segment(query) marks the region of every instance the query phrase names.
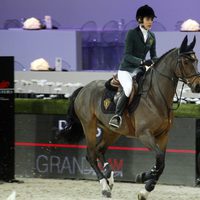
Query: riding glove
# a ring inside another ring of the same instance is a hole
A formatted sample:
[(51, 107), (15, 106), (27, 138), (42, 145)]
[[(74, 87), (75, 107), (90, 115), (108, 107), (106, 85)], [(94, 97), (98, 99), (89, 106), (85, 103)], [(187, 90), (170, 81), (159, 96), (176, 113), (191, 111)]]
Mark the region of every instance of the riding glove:
[(152, 66), (150, 65), (154, 64), (153, 60), (149, 59), (148, 60), (144, 60), (141, 62), (141, 66)]

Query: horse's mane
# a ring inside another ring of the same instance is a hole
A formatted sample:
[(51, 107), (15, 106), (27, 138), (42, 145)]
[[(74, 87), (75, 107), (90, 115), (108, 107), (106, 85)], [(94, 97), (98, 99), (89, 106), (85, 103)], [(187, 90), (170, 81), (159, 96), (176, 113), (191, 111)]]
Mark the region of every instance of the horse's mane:
[(174, 48), (172, 49), (171, 49), (165, 53), (158, 59), (154, 65), (154, 67), (157, 67), (164, 57), (173, 51), (177, 49), (178, 48)]

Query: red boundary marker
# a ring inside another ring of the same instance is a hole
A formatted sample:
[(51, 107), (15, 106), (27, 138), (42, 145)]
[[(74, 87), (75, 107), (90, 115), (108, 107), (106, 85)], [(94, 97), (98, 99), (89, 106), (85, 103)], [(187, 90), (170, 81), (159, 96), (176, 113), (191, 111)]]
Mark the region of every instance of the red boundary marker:
[[(18, 146), (36, 147), (49, 147), (66, 148), (82, 149), (86, 149), (87, 147), (86, 145), (70, 144), (58, 144), (44, 143), (40, 143), (22, 142), (15, 142), (15, 145)], [(111, 150), (128, 151), (149, 151), (149, 149), (147, 148), (138, 147), (134, 147), (116, 146), (111, 146), (107, 149)], [(183, 149), (167, 149), (166, 151), (169, 153), (175, 153), (192, 154), (196, 154), (196, 152), (195, 150)]]

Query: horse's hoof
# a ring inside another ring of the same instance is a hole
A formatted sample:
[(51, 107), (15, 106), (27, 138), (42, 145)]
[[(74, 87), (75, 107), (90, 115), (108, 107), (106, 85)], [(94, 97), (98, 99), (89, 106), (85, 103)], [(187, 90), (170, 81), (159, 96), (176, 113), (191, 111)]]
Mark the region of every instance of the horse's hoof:
[(103, 197), (110, 198), (111, 198), (111, 191), (105, 190), (103, 190), (102, 193)]
[(111, 174), (109, 178), (107, 179), (109, 184), (110, 189), (112, 190), (112, 189), (114, 185), (114, 173), (115, 172), (111, 171)]
[(136, 176), (136, 178), (135, 182), (138, 183), (144, 183), (144, 180), (145, 172), (141, 173)]
[(138, 195), (138, 200), (146, 200), (146, 198), (139, 194)]
[(147, 190), (143, 190), (139, 192), (138, 196), (138, 200), (147, 200), (147, 198), (150, 192), (146, 191)]

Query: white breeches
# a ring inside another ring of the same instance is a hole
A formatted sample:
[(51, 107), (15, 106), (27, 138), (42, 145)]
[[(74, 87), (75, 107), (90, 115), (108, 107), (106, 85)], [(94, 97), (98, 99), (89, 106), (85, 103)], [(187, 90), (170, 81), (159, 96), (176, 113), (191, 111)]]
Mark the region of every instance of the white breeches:
[(129, 97), (131, 93), (132, 89), (132, 77), (130, 72), (126, 71), (119, 70), (118, 73), (118, 77), (119, 81), (122, 86), (123, 89), (126, 96)]

